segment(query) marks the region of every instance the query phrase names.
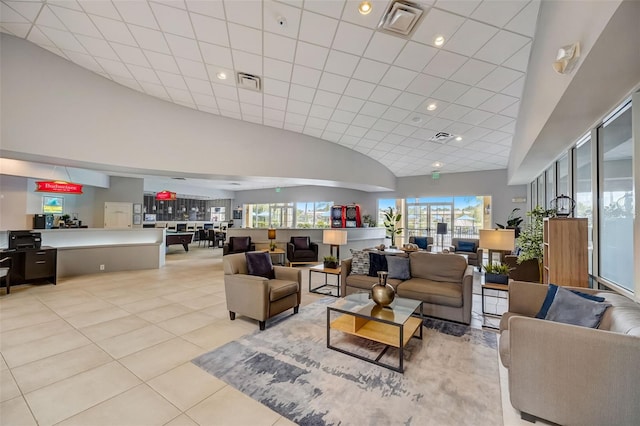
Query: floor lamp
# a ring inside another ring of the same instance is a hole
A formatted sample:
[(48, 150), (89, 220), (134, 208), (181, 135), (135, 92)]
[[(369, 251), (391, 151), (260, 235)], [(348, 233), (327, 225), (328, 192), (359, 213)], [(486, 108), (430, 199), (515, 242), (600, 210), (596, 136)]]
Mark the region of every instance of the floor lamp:
[(444, 247), (443, 242), (444, 235), (448, 234), (447, 233), (447, 223), (437, 223), (437, 235), (438, 235), (442, 236), (440, 238), (441, 245), (440, 243), (441, 249), (441, 251)]
[(343, 230), (327, 229), (323, 231), (323, 244), (327, 244), (330, 245), (330, 253), (333, 257), (333, 248), (336, 247), (337, 249), (336, 257), (339, 263), (340, 261), (340, 254), (339, 250), (341, 245), (347, 244), (347, 231)]
[(511, 229), (496, 229), (484, 230), (479, 230), (479, 246), (484, 249), (488, 249), (489, 257), (489, 264), (493, 263), (493, 253), (497, 251), (500, 252), (500, 261), (502, 264), (504, 252), (507, 251), (511, 252), (514, 250), (515, 242), (515, 230)]

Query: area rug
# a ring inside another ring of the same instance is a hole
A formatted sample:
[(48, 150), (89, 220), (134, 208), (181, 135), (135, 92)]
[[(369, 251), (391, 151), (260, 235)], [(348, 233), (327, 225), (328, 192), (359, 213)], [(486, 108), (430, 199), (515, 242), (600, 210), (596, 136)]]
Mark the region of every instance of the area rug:
[[(404, 375), (326, 348), (326, 305), (336, 302), (334, 298), (325, 298), (301, 309), (298, 315), (284, 314), (267, 324), (267, 329), (241, 338), (195, 359), (194, 363), (211, 374), (294, 422), (303, 425), (502, 425), (502, 416), (495, 334), (457, 324), (431, 319), (425, 320), (423, 340), (411, 339), (405, 351)], [(375, 356), (382, 346), (332, 330), (332, 344)], [(389, 350), (382, 361), (397, 362), (397, 351)]]

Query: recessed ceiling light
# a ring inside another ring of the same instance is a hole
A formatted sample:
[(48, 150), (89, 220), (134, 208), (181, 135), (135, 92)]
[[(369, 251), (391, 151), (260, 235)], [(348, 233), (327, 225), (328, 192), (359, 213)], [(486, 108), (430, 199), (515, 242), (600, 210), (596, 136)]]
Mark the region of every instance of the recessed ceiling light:
[(437, 161), (433, 163), (432, 162), (432, 166), (438, 168), (442, 167), (442, 163)]
[(428, 105), (427, 108), (428, 111), (434, 111), (437, 107), (438, 106), (434, 103), (432, 103)]
[(227, 77), (226, 73), (222, 72), (218, 72), (216, 75), (217, 78), (221, 80), (225, 80)]
[(445, 40), (443, 36), (437, 36), (434, 40), (434, 45), (439, 47), (443, 45)]
[(460, 136), (458, 136), (454, 139), (457, 141), (461, 141), (462, 139), (462, 137)]
[(358, 9), (359, 13), (363, 15), (366, 15), (370, 13), (372, 9), (371, 3), (367, 1), (363, 1), (359, 4)]

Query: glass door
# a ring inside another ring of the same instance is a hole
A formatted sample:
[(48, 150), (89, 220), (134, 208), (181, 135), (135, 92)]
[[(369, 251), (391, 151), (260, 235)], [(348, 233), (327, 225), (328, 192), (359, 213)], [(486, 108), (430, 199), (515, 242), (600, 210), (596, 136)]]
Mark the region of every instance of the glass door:
[[(431, 204), (431, 203), (427, 205), (429, 229), (431, 230), (430, 235), (434, 235), (434, 245), (440, 248), (450, 245), (451, 241), (451, 232), (453, 208), (453, 203), (437, 203)], [(438, 234), (438, 224), (445, 224), (446, 229), (444, 234)]]

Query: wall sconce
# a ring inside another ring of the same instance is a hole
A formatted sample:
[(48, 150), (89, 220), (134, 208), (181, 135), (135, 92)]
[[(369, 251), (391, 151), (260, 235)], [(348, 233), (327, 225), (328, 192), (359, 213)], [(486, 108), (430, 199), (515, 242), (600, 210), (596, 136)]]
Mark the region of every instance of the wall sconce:
[(580, 55), (580, 45), (578, 41), (576, 43), (569, 45), (564, 46), (559, 49), (557, 54), (556, 61), (552, 65), (553, 69), (560, 74), (567, 74), (571, 72), (575, 66)]

